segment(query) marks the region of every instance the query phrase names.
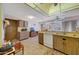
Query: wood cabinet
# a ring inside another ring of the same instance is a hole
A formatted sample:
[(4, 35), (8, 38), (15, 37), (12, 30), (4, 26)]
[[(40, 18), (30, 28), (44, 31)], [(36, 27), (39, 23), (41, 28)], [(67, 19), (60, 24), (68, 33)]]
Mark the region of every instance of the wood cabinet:
[(19, 20), (18, 23), (18, 39), (21, 40), (29, 38), (29, 32), (27, 30), (28, 22), (27, 21)]
[(19, 40), (28, 39), (29, 37), (29, 32), (27, 31), (21, 31), (23, 32), (18, 32), (18, 38)]
[(28, 26), (28, 22), (27, 21), (19, 20), (19, 27), (27, 27)]
[(30, 36), (29, 34), (30, 37), (34, 37), (38, 35), (38, 32), (36, 31), (34, 32), (30, 32)]
[(53, 44), (54, 42), (54, 49), (58, 50), (66, 54), (75, 55), (79, 55), (79, 39), (78, 38), (68, 37), (64, 36), (54, 35), (53, 38), (54, 36), (53, 40), (54, 38)]
[(38, 33), (38, 39), (40, 44), (44, 45), (44, 34), (42, 33)]
[(63, 41), (61, 36), (54, 35), (53, 38), (53, 47), (58, 50), (63, 52), (64, 48), (63, 50)]

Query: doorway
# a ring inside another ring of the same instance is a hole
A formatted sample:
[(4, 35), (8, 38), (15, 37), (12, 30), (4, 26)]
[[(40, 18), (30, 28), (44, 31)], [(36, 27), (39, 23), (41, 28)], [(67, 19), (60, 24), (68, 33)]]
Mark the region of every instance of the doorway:
[(7, 41), (11, 40), (10, 41), (17, 38), (17, 34), (18, 22), (15, 20), (10, 19), (6, 18), (4, 19), (7, 20), (9, 23), (9, 25), (5, 27), (5, 40)]

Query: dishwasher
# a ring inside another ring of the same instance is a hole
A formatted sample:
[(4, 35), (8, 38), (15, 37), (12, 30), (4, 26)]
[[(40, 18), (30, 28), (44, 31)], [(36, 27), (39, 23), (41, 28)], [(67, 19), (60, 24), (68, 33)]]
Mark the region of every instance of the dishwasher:
[(49, 33), (45, 33), (44, 36), (44, 45), (50, 48), (53, 48), (53, 35)]

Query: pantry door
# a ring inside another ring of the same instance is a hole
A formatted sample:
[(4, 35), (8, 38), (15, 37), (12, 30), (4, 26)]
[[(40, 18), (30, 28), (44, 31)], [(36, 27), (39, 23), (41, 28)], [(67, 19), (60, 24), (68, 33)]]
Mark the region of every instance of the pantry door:
[(6, 27), (5, 28), (5, 40), (8, 40), (6, 41), (11, 40), (18, 38), (17, 37), (17, 28), (18, 24), (17, 26), (17, 21), (11, 19), (7, 19), (5, 20), (9, 21), (10, 24)]

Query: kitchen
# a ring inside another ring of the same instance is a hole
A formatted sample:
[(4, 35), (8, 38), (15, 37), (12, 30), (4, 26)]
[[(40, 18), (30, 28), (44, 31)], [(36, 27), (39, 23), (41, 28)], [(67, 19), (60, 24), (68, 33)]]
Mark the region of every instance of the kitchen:
[[(18, 3), (20, 4), (15, 3), (11, 4), (5, 3), (3, 5), (3, 12), (4, 12), (2, 20), (6, 22), (6, 24), (8, 24), (6, 28), (6, 32), (5, 29), (3, 30), (4, 34), (3, 35), (6, 33), (6, 35), (4, 37), (6, 41), (11, 41), (11, 42), (15, 41), (14, 44), (18, 39), (22, 44), (22, 48), (24, 49), (24, 53), (25, 55), (32, 54), (37, 54), (35, 55), (42, 54), (40, 55), (44, 54), (46, 55), (50, 53), (48, 52), (52, 53), (50, 55), (57, 55), (56, 53), (54, 54), (54, 51), (53, 50), (60, 52), (63, 54), (74, 55), (79, 55), (79, 49), (78, 47), (79, 43), (78, 38), (79, 40), (79, 32), (78, 34), (79, 28), (79, 4), (77, 3), (42, 3), (44, 4), (36, 3)], [(4, 41), (4, 39), (1, 40)], [(32, 47), (33, 51), (31, 49)], [(33, 45), (34, 43), (35, 45)], [(33, 47), (35, 46), (35, 48)]]

